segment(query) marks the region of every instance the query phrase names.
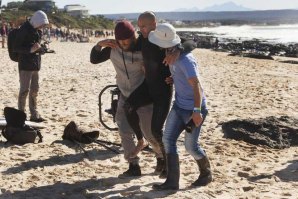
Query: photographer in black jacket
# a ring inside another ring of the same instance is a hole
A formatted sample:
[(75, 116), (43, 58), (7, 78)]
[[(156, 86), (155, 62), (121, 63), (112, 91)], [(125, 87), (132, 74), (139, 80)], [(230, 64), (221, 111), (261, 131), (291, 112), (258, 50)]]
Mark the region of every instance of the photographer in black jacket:
[(19, 74), (20, 88), (18, 100), (18, 106), (19, 110), (25, 111), (26, 99), (29, 92), (29, 107), (31, 115), (30, 120), (36, 122), (43, 122), (44, 120), (39, 114), (37, 110), (37, 97), (39, 89), (39, 72), (41, 65), (41, 38), (42, 34), (41, 29), (50, 23), (49, 22), (47, 16), (43, 11), (37, 11), (31, 18), (22, 25), (17, 33), (16, 41), (15, 42), (14, 51), (17, 52), (19, 57), (18, 62)]

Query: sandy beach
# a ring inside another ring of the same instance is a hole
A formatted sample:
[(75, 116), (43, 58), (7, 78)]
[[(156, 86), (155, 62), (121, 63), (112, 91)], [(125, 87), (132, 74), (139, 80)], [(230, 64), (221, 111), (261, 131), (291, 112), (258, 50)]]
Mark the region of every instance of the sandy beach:
[[(235, 119), (257, 118), (286, 115), (298, 118), (298, 65), (278, 62), (288, 58), (278, 57), (271, 61), (227, 56), (227, 53), (198, 49), (193, 52), (199, 64), (204, 89), (208, 100), (209, 114), (203, 128), (200, 141), (210, 158), (214, 179), (212, 183), (205, 187), (193, 188), (189, 186), (198, 176), (198, 168), (191, 156), (184, 150), (182, 135), (178, 141), (180, 160), (180, 190), (176, 192), (166, 191), (161, 192), (152, 190), (152, 184), (165, 181), (153, 174), (156, 159), (152, 153), (144, 151), (140, 154), (140, 163), (143, 175), (139, 178), (119, 179), (117, 176), (129, 167), (122, 154), (117, 155), (94, 143), (85, 146), (86, 154), (75, 145), (69, 142), (62, 141), (63, 130), (70, 121), (74, 121), (81, 127), (88, 130), (93, 129), (99, 129), (100, 133), (99, 139), (120, 143), (120, 138), (117, 132), (107, 130), (99, 122), (98, 94), (106, 85), (115, 84), (115, 71), (110, 61), (93, 66), (89, 61), (90, 52), (96, 41), (90, 43), (52, 42), (50, 48), (55, 50), (57, 54), (47, 54), (43, 56), (42, 67), (40, 74), (39, 111), (46, 120), (46, 128), (40, 130), (45, 139), (42, 143), (19, 146), (6, 144), (3, 136), (0, 137), (0, 199), (67, 199), (124, 198), (178, 198), (185, 199), (228, 198), (257, 198), (261, 199), (278, 198), (298, 199), (298, 146), (279, 150), (224, 138), (221, 127), (221, 123)], [(2, 117), (4, 106), (16, 107), (19, 87), (17, 63), (10, 60), (6, 49), (0, 49), (0, 117)], [(103, 108), (109, 108), (110, 96), (108, 92), (104, 97), (104, 103)], [(115, 125), (110, 116), (106, 115), (103, 119), (111, 126)], [(121, 151), (120, 147), (113, 147)], [(27, 116), (29, 112), (27, 107)]]

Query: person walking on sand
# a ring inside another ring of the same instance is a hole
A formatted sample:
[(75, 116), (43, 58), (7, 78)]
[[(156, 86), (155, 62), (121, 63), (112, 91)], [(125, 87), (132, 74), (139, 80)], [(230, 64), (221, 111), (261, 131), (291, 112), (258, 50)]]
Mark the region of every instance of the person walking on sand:
[[(152, 133), (158, 142), (163, 153), (163, 157), (157, 160), (158, 167), (155, 172), (160, 174), (160, 177), (166, 177), (165, 158), (165, 153), (162, 141), (162, 131), (164, 123), (169, 111), (172, 97), (172, 85), (166, 82), (166, 78), (170, 77), (170, 72), (163, 62), (165, 58), (165, 53), (157, 46), (148, 41), (148, 33), (156, 28), (156, 18), (153, 12), (145, 12), (140, 15), (138, 19), (138, 24), (141, 34), (139, 38), (141, 42), (141, 48), (144, 61), (145, 77), (144, 81), (129, 97), (126, 101), (124, 107), (129, 123), (136, 134), (141, 134), (138, 121), (138, 117), (134, 112), (141, 106), (149, 103), (153, 103), (153, 112), (151, 124)], [(138, 153), (137, 148), (134, 154)]]
[[(194, 186), (204, 186), (212, 181), (212, 175), (209, 161), (205, 152), (198, 143), (201, 127), (205, 119), (208, 112), (206, 105), (206, 99), (199, 78), (198, 66), (192, 53), (182, 53), (177, 61), (169, 66), (173, 79), (175, 90), (175, 100), (166, 121), (165, 130), (163, 136), (163, 143), (165, 147), (167, 164), (167, 180), (162, 184), (154, 184), (152, 189), (159, 190), (175, 190), (179, 189), (179, 180), (180, 176), (179, 161), (177, 150), (177, 140), (183, 130), (187, 127), (188, 132), (185, 133), (185, 147), (187, 152), (191, 154), (197, 163), (200, 171), (200, 175), (196, 181), (191, 184)], [(158, 25), (155, 31), (151, 31), (149, 35), (149, 41), (159, 46), (167, 51), (171, 51), (174, 46), (181, 42), (172, 25), (166, 23)]]
[(22, 25), (17, 33), (14, 49), (14, 51), (18, 53), (19, 57), (18, 61), (19, 77), (20, 87), (18, 101), (18, 109), (25, 112), (26, 99), (29, 92), (29, 107), (31, 115), (30, 121), (39, 122), (43, 122), (45, 119), (41, 117), (37, 110), (37, 98), (39, 90), (39, 73), (41, 66), (41, 54), (39, 51), (41, 48), (40, 41), (41, 43), (42, 34), (41, 30), (49, 23), (47, 16), (43, 11), (36, 11), (31, 18)]
[[(122, 174), (119, 175), (120, 178), (124, 177), (139, 176), (141, 175), (141, 169), (139, 165), (139, 156), (132, 156), (132, 154), (136, 149), (133, 136), (134, 134), (127, 120), (123, 107), (127, 98), (144, 80), (145, 76), (143, 66), (144, 65), (140, 45), (140, 39), (137, 39), (135, 35), (135, 30), (131, 23), (125, 20), (117, 23), (114, 31), (116, 40), (110, 39), (99, 41), (96, 46), (92, 49), (90, 57), (91, 63), (96, 64), (101, 63), (107, 60), (111, 60), (116, 71), (116, 81), (121, 93), (118, 103), (116, 115), (116, 122), (118, 126), (122, 144), (124, 151), (124, 157), (129, 163), (129, 169)], [(143, 139), (143, 134), (152, 146), (153, 149), (158, 159), (162, 157), (162, 153), (157, 142), (154, 138), (151, 130), (152, 108), (152, 104), (148, 104), (150, 105), (144, 106), (137, 110), (137, 114), (141, 118), (140, 123), (142, 130), (142, 135), (137, 135), (138, 141), (138, 147), (142, 148), (146, 145)]]

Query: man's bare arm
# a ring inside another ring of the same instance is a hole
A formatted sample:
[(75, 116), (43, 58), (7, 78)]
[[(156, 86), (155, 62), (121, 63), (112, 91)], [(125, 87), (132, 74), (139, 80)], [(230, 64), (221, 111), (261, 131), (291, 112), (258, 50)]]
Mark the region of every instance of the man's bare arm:
[[(203, 91), (199, 80), (198, 77), (194, 77), (189, 79), (188, 80), (189, 84), (192, 86), (194, 94), (194, 107), (200, 110), (201, 108), (202, 103), (202, 99)], [(194, 122), (196, 126), (198, 126), (202, 123), (203, 119), (201, 112), (196, 112), (194, 111), (192, 116), (193, 122)]]

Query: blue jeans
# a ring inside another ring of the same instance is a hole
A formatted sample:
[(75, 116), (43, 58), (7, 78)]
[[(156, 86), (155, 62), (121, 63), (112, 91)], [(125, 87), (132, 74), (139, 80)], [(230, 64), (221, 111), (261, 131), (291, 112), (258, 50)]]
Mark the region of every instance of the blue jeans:
[[(165, 129), (163, 136), (163, 141), (165, 148), (166, 154), (178, 154), (177, 147), (177, 142), (178, 138), (182, 132), (185, 128), (185, 126), (190, 120), (192, 116), (193, 111), (189, 110), (182, 109), (180, 108), (174, 103), (174, 104), (169, 114), (166, 122)], [(194, 127), (190, 133), (186, 132), (185, 133), (185, 142), (184, 140), (185, 147), (188, 153), (193, 156), (196, 160), (202, 159), (206, 155), (204, 151), (200, 146), (198, 143), (201, 127), (205, 119), (208, 112), (206, 108), (206, 106), (202, 106), (202, 114), (204, 119), (202, 123), (199, 127)]]

